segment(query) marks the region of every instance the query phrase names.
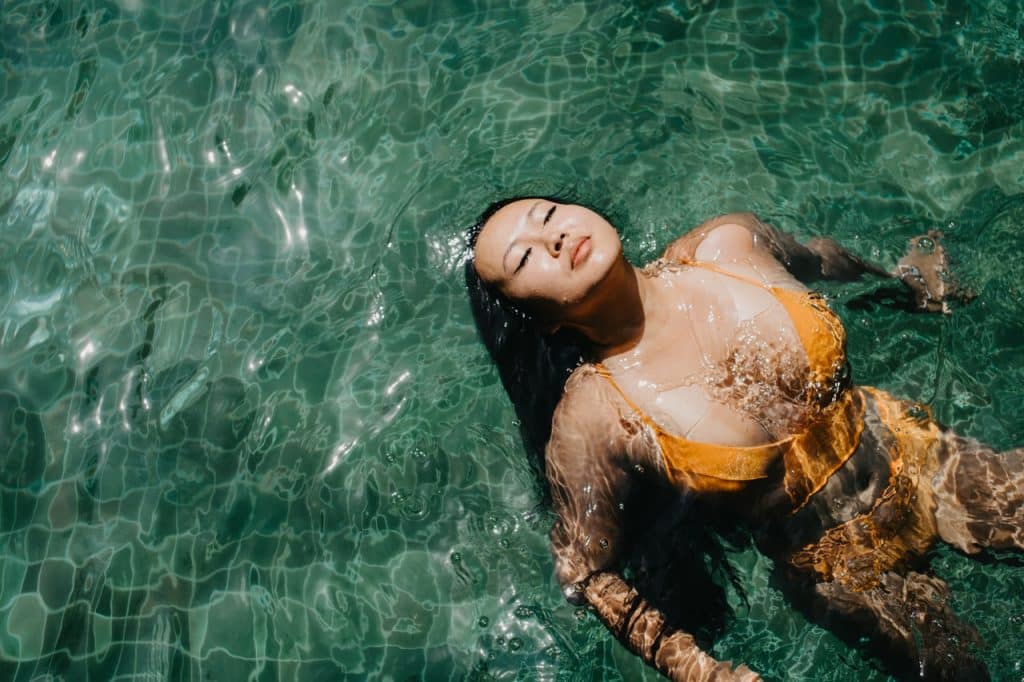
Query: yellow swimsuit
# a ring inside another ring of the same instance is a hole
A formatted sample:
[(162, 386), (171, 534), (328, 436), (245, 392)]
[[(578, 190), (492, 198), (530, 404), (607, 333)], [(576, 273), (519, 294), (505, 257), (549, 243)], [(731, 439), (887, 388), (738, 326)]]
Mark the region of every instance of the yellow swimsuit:
[(714, 271), (766, 288), (785, 308), (793, 323), (808, 358), (809, 372), (807, 401), (815, 406), (814, 415), (804, 431), (775, 442), (754, 446), (728, 446), (687, 440), (662, 429), (626, 395), (603, 366), (598, 363), (597, 372), (606, 378), (626, 402), (655, 434), (669, 478), (675, 484), (697, 492), (710, 493), (739, 491), (754, 481), (767, 478), (771, 469), (781, 461), (784, 468), (784, 486), (795, 508), (800, 508), (857, 449), (863, 422), (864, 402), (860, 392), (843, 391), (836, 397), (834, 386), (845, 365), (845, 332), (841, 322), (818, 294), (768, 286), (706, 263), (687, 263), (692, 266)]

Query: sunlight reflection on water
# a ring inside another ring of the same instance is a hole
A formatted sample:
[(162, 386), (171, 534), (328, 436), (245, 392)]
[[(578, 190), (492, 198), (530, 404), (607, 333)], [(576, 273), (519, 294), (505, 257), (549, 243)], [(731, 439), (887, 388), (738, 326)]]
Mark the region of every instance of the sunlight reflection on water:
[[(401, 677), (654, 678), (589, 616), (564, 603), (553, 579), (544, 511), (498, 379), (474, 335), (461, 283), (462, 231), (488, 202), (506, 193), (562, 193), (604, 206), (621, 227), (627, 252), (647, 261), (686, 227), (725, 210), (755, 210), (802, 238), (834, 235), (860, 254), (892, 267), (910, 236), (939, 225), (976, 302), (945, 318), (848, 309), (856, 288), (828, 287), (846, 324), (856, 380), (927, 399), (942, 422), (1001, 447), (1021, 444), (1024, 183), (1021, 10), (1016, 4), (818, 3), (813, 12), (746, 2), (589, 3), (289, 3), (16, 2), (0, 14), (0, 453), (0, 677), (27, 680), (41, 676), (247, 679), (251, 673), (298, 679)], [(770, 566), (754, 553), (732, 555), (748, 601), (714, 651), (778, 679), (884, 679), (868, 660), (806, 621), (769, 583)], [(1013, 676), (1021, 662), (1018, 602), (1024, 578), (1014, 567), (976, 564), (941, 550), (935, 563), (986, 640), (994, 678)]]

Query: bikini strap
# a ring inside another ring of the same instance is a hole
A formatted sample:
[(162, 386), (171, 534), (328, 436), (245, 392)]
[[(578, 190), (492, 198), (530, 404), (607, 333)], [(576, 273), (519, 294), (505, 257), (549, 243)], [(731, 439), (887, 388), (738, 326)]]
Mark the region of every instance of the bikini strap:
[(632, 401), (613, 378), (610, 371), (601, 362), (597, 362), (593, 365), (597, 374), (605, 379), (610, 384), (629, 407), (642, 419), (645, 424), (654, 425), (654, 423), (640, 407)]

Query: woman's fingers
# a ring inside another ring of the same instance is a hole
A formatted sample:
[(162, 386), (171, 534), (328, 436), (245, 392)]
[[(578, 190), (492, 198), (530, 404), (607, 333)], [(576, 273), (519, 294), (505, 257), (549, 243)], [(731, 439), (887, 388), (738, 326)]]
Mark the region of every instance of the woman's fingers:
[(918, 309), (929, 312), (950, 313), (949, 300), (969, 300), (974, 296), (968, 291), (963, 289), (949, 267), (948, 255), (941, 241), (942, 233), (932, 229), (927, 234), (914, 237), (910, 240), (907, 253), (898, 261), (896, 274), (912, 292)]
[(740, 665), (734, 671), (737, 682), (762, 682), (762, 677), (758, 674), (748, 668), (744, 665)]

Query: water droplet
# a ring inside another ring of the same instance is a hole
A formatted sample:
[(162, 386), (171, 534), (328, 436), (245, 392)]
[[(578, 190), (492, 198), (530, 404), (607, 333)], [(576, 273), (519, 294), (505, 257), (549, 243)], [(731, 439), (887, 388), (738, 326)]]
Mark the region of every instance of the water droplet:
[(461, 563), (462, 559), (461, 554), (457, 552), (453, 552), (450, 557), (452, 564), (457, 564)]
[(516, 617), (523, 619), (531, 617), (533, 613), (532, 609), (529, 606), (521, 605), (514, 610)]
[(609, 542), (606, 538), (602, 538), (599, 540), (599, 544), (602, 549), (607, 550), (609, 547)]
[(517, 651), (522, 648), (523, 644), (522, 640), (517, 637), (512, 637), (509, 642), (509, 648), (513, 651)]
[(477, 621), (477, 625), (482, 628), (488, 627), (490, 623), (489, 618), (485, 616), (481, 616)]

